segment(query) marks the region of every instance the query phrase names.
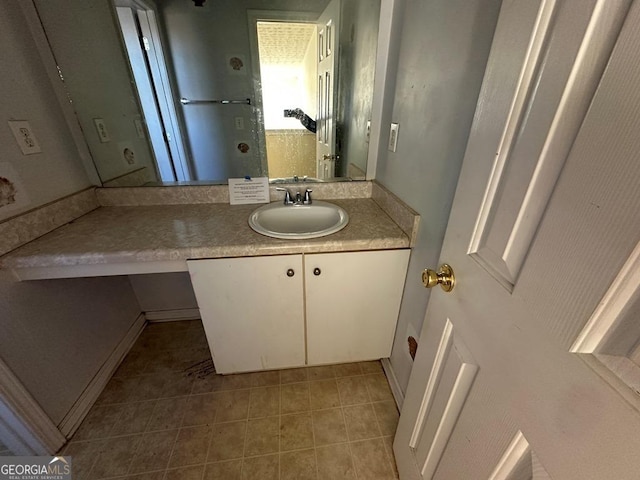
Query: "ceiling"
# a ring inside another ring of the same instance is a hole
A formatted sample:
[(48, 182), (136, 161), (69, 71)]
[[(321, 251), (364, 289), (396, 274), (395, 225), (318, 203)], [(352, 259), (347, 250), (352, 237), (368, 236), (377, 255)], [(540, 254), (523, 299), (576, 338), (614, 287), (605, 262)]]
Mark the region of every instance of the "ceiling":
[(316, 30), (315, 24), (305, 23), (263, 22), (257, 22), (260, 61), (262, 64), (281, 65), (301, 64), (310, 41)]

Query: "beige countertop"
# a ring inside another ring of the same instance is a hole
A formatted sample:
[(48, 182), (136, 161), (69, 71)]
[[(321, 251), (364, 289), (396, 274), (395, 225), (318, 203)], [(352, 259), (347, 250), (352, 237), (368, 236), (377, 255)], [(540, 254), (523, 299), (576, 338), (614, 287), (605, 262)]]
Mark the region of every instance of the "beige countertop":
[(322, 238), (303, 240), (284, 240), (267, 237), (254, 232), (248, 225), (249, 214), (259, 205), (198, 204), (120, 207), (101, 207), (17, 249), (0, 259), (3, 267), (12, 268), (21, 279), (56, 278), (186, 270), (186, 260), (192, 259), (285, 254), (409, 248), (410, 239), (371, 198), (355, 199), (330, 200), (346, 210), (351, 218), (348, 226), (339, 232)]

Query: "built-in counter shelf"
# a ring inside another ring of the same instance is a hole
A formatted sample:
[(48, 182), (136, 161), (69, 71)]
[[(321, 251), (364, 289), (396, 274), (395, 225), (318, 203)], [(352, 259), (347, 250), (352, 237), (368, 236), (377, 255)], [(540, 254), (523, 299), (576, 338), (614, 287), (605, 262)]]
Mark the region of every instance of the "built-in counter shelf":
[(167, 205), (100, 206), (68, 223), (0, 257), (0, 266), (12, 269), (20, 280), (29, 280), (189, 271), (216, 369), (220, 373), (225, 373), (375, 359), (390, 356), (411, 246), (415, 243), (418, 216), (377, 185), (371, 197), (329, 200), (346, 210), (351, 221), (343, 230), (324, 237), (302, 240), (283, 240), (260, 235), (249, 228), (248, 217), (257, 205), (230, 205), (226, 203), (187, 203)]
[(345, 229), (329, 236), (310, 240), (282, 240), (265, 237), (251, 230), (246, 220), (257, 205), (199, 204), (108, 207), (101, 207), (13, 251), (0, 259), (4, 268), (11, 268), (21, 280), (83, 277), (187, 271), (187, 259), (218, 258), (328, 252), (396, 249), (410, 247), (411, 240), (396, 223), (370, 198), (330, 200), (346, 210), (350, 217), (350, 223)]

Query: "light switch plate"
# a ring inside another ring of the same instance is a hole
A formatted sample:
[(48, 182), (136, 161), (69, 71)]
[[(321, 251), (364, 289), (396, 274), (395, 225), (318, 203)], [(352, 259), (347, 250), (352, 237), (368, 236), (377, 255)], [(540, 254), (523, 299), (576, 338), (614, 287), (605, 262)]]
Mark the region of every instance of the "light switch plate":
[(101, 143), (106, 143), (111, 141), (110, 136), (105, 123), (102, 118), (94, 118), (93, 120)]
[(399, 130), (399, 124), (397, 123), (391, 123), (388, 150), (392, 152), (396, 152)]
[(8, 121), (9, 126), (23, 154), (28, 155), (38, 153), (42, 151), (38, 142), (28, 121)]

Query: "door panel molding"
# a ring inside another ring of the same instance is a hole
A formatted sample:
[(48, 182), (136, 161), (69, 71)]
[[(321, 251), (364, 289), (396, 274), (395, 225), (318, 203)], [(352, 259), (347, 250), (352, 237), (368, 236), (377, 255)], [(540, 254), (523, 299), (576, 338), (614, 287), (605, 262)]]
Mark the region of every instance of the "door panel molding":
[(613, 386), (622, 396), (636, 408), (640, 410), (640, 324), (636, 321), (640, 310), (640, 241), (625, 263), (571, 347), (570, 352), (579, 354), (586, 360), (588, 365), (601, 375), (603, 379)]
[[(419, 411), (416, 423), (409, 443), (423, 479), (429, 479), (433, 476), (451, 434), (468, 396), (478, 368), (471, 354), (461, 340), (455, 336), (453, 325), (450, 319), (447, 319)], [(434, 411), (438, 405), (437, 397), (447, 399), (442, 412)], [(433, 428), (429, 429), (429, 423), (439, 420), (433, 434), (429, 435)], [(451, 378), (446, 378), (452, 371), (455, 376)], [(450, 390), (446, 391), (449, 386)]]
[(489, 477), (489, 480), (512, 480), (522, 464), (530, 453), (530, 445), (520, 430), (518, 431), (511, 442), (497, 465), (492, 473)]
[[(531, 36), (530, 43), (499, 144), (495, 161), (470, 244), (469, 254), (508, 290), (512, 291), (559, 176), (584, 119), (625, 19), (631, 2), (624, 2), (614, 8), (604, 0), (599, 0), (596, 4), (575, 57), (570, 59), (573, 63), (548, 129), (534, 132), (527, 137), (522, 130), (529, 121), (533, 124), (527, 128), (534, 130), (536, 122), (535, 97), (541, 94), (534, 90), (544, 88), (542, 77), (547, 66), (541, 64), (549, 61), (546, 54), (549, 32), (554, 22), (555, 3), (542, 1)], [(513, 156), (524, 158), (518, 162)], [(539, 152), (535, 144), (541, 144)]]
[(538, 83), (542, 62), (555, 10), (556, 0), (542, 0), (540, 4), (530, 37), (518, 79), (511, 100), (511, 104), (506, 117), (495, 160), (469, 248), (469, 253), (503, 285), (510, 290), (513, 286), (517, 272), (512, 271), (503, 254), (489, 243), (489, 238), (498, 225), (495, 224), (498, 211), (502, 205), (501, 198), (505, 186), (510, 180), (517, 181), (519, 177), (509, 178), (507, 166), (513, 159), (512, 153), (518, 140), (518, 136), (525, 119), (528, 114), (533, 93)]
[(551, 479), (551, 477), (541, 463), (537, 455), (531, 448), (529, 443), (521, 431), (518, 431), (489, 478), (489, 480), (521, 480), (525, 478), (540, 480)]

